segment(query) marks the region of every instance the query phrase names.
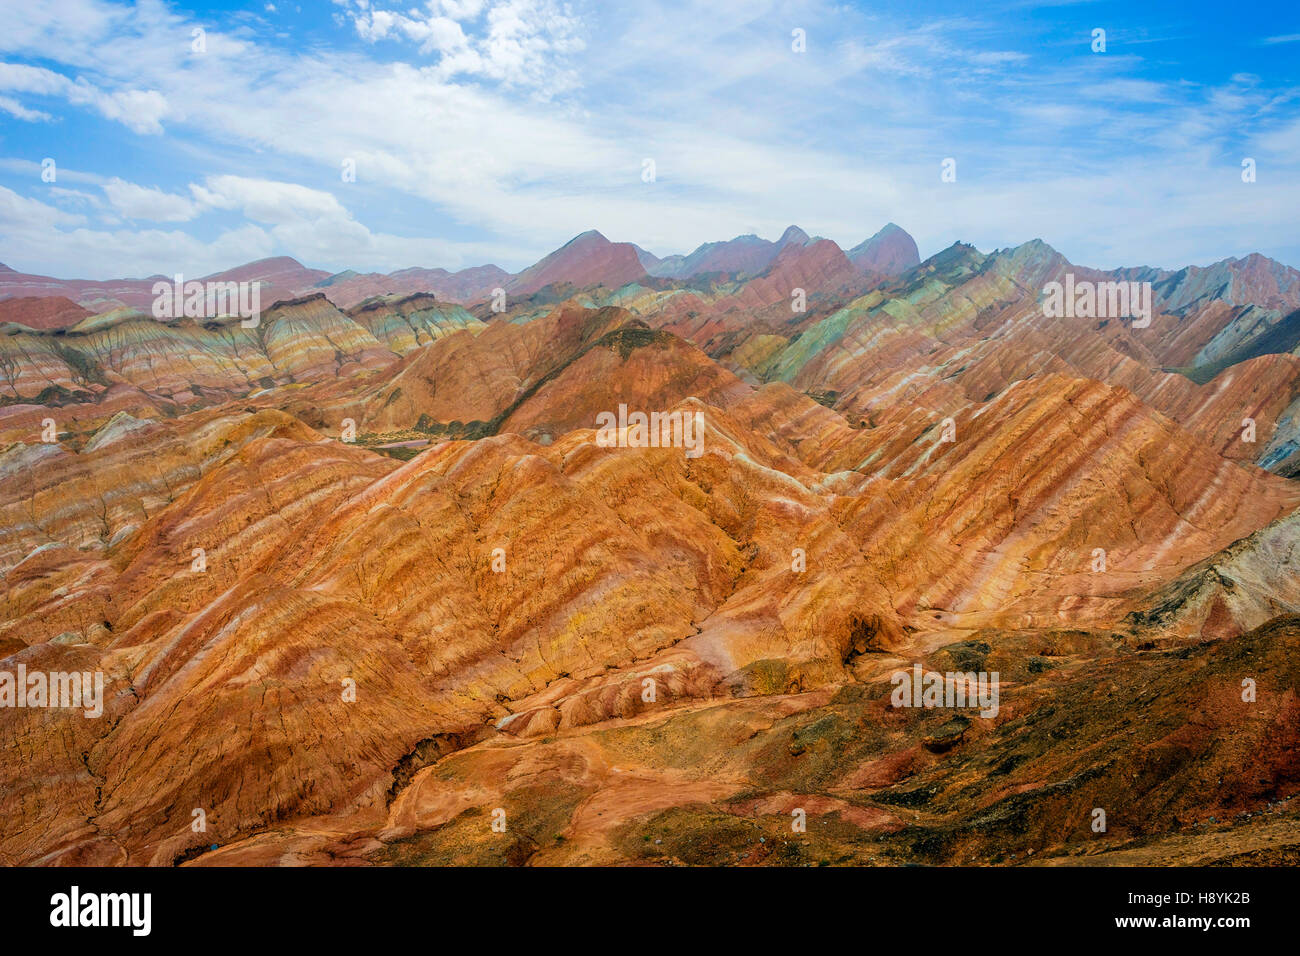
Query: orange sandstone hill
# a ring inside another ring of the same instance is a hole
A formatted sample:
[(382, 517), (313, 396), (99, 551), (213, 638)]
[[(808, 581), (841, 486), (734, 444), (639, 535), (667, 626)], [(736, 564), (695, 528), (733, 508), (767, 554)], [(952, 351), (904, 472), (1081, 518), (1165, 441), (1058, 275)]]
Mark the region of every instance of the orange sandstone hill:
[[(793, 228), (776, 244), (748, 236), (665, 259), (588, 232), (520, 274), (474, 277), (508, 290), (504, 312), (479, 294), (449, 295), (442, 270), (324, 276), (296, 265), (231, 272), (287, 288), (250, 329), (233, 318), (156, 320), (111, 282), (112, 309), (9, 298), (0, 348), (0, 702), (8, 674), (100, 674), (104, 695), (92, 706), (0, 706), (0, 861), (8, 864), (175, 865), (738, 865), (1280, 863), (1300, 861), (1300, 601), (1298, 288), (1289, 269), (1258, 256), (1176, 273), (1078, 268), (1039, 240), (985, 254), (961, 243), (919, 263), (910, 237), (892, 225), (849, 252)], [(1065, 278), (1152, 283), (1150, 325), (1125, 317), (1049, 318), (1043, 289)], [(943, 675), (937, 707), (897, 697), (914, 670)], [(953, 697), (965, 674), (983, 685), (983, 702)]]

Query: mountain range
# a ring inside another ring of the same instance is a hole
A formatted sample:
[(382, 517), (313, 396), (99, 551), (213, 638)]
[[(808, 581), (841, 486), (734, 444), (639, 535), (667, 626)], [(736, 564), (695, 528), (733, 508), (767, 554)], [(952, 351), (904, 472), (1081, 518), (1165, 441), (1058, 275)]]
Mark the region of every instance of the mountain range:
[[(194, 277), (206, 282), (255, 281), (263, 284), (264, 303), (322, 291), (339, 307), (346, 308), (377, 295), (421, 292), (432, 293), (444, 301), (466, 304), (486, 300), (495, 288), (526, 295), (551, 285), (570, 285), (581, 288), (593, 285), (617, 286), (650, 276), (684, 279), (707, 273), (756, 276), (766, 270), (787, 246), (804, 247), (813, 241), (801, 229), (792, 225), (775, 244), (752, 235), (703, 245), (688, 256), (671, 256), (661, 260), (631, 243), (612, 243), (596, 230), (583, 233), (515, 276), (492, 264), (449, 272), (444, 269), (409, 268), (386, 274), (348, 271), (334, 274), (306, 267), (289, 256), (265, 259), (203, 277)], [(35, 310), (25, 319), (24, 308), (38, 309), (34, 302), (24, 307), (11, 300), (64, 297), (97, 314), (125, 307), (148, 311), (153, 299), (153, 283), (172, 280), (172, 276), (156, 275), (147, 278), (103, 281), (69, 280), (20, 273), (0, 264), (0, 302), (8, 300), (0, 319), (40, 327), (54, 327)], [(920, 262), (915, 243), (901, 228), (891, 224), (849, 252), (849, 258), (865, 275), (882, 276), (899, 274)], [(69, 316), (63, 327), (74, 324)]]
[[(206, 279), (263, 282), (263, 312), (253, 328), (228, 315), (158, 321), (149, 312), (154, 278), (90, 282), (0, 272), (0, 671), (103, 673), (103, 716), (45, 707), (0, 708), (0, 862), (32, 864), (552, 864), (1297, 863), (1300, 842), (1300, 272), (1258, 254), (1175, 271), (1076, 266), (1040, 239), (986, 253), (960, 242), (921, 262), (912, 237), (892, 222), (850, 250), (791, 226), (774, 242), (747, 235), (664, 258), (587, 231), (516, 275), (495, 268), (328, 274), (286, 258), (260, 260)], [(1049, 316), (1045, 290), (1064, 283), (1150, 283), (1152, 315)], [(996, 712), (898, 704), (896, 675), (917, 669), (993, 680)], [(599, 425), (622, 408), (698, 422), (701, 454)]]

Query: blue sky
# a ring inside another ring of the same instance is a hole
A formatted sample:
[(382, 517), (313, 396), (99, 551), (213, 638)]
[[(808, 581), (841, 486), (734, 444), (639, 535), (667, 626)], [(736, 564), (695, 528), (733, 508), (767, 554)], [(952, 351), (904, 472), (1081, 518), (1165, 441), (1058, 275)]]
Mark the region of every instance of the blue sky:
[[(0, 36), (0, 263), (66, 278), (206, 272), (281, 253), (325, 269), (459, 268), (491, 261), (515, 271), (589, 227), (663, 255), (750, 231), (774, 239), (790, 222), (850, 247), (892, 220), (914, 234), (925, 257), (961, 239), (987, 251), (1041, 237), (1080, 265), (1180, 267), (1258, 251), (1300, 267), (1300, 8), (1291, 0), (1236, 5), (1204, 2), (937, 2), (845, 3), (720, 0), (614, 3), (579, 0), (328, 0), (237, 4), (46, 0), (8, 6)], [(956, 182), (940, 181), (945, 158), (956, 159)], [(1241, 162), (1255, 159), (1256, 182), (1243, 183)], [(1106, 52), (1092, 51), (1094, 29), (1105, 29)], [(55, 181), (41, 179), (46, 158), (55, 161)], [(793, 50), (794, 30), (805, 31), (806, 51)], [(655, 162), (654, 182), (641, 178), (645, 158)], [(355, 163), (355, 183), (342, 179), (346, 160)]]

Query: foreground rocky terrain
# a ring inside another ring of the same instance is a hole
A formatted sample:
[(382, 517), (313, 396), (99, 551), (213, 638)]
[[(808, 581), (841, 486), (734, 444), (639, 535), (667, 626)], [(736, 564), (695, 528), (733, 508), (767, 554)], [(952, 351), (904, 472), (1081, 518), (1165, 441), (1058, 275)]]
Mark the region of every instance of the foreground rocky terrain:
[[(776, 243), (746, 236), (664, 259), (587, 232), (514, 277), (496, 268), (329, 276), (285, 259), (250, 264), (227, 275), (264, 283), (268, 304), (254, 328), (226, 315), (158, 322), (147, 309), (148, 280), (89, 283), (0, 274), (0, 671), (103, 673), (103, 715), (58, 708), (0, 706), (0, 862), (15, 864), (844, 864), (1291, 863), (1300, 855), (1300, 273), (1258, 255), (1175, 272), (1087, 270), (1038, 241), (986, 254), (960, 243), (921, 263), (910, 236), (892, 224), (849, 251), (792, 227)], [(1065, 280), (1151, 282), (1150, 325), (1115, 316), (1048, 317), (1043, 289)], [(988, 677), (996, 708), (899, 704), (894, 675), (928, 672)], [(698, 423), (697, 440), (660, 447), (600, 428), (621, 406)]]

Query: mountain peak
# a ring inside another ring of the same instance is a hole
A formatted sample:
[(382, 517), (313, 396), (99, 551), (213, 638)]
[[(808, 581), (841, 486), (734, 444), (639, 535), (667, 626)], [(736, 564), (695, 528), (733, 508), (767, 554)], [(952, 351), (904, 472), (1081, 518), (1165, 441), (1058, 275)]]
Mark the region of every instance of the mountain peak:
[(778, 241), (777, 245), (783, 247), (792, 243), (805, 244), (810, 240), (809, 234), (796, 225), (791, 224), (784, 232)]
[(267, 283), (275, 287), (275, 294), (285, 297), (297, 290), (328, 278), (330, 274), (322, 270), (310, 269), (291, 256), (275, 256), (252, 261), (205, 277), (210, 280), (237, 281), (257, 281)]
[(848, 251), (847, 256), (860, 271), (897, 275), (912, 269), (920, 263), (919, 252), (914, 239), (905, 230), (890, 221), (874, 235)]
[(284, 255), (269, 257), (251, 261), (245, 265), (263, 267), (269, 266), (293, 268), (297, 268), (301, 269), (306, 268), (300, 261), (291, 256)]
[(559, 283), (569, 283), (579, 288), (597, 285), (614, 288), (645, 276), (646, 270), (635, 246), (629, 243), (613, 243), (597, 230), (592, 229), (576, 236), (559, 248), (512, 278), (506, 288), (517, 294), (530, 294), (548, 285)]
[(987, 258), (971, 244), (958, 240), (948, 247), (933, 255), (921, 264), (922, 268), (935, 272), (962, 272), (979, 268)]
[(1040, 238), (1033, 238), (1006, 250), (1014, 258), (1020, 259), (1033, 258), (1050, 258), (1059, 257), (1064, 260), (1064, 256), (1052, 246)]
[(567, 242), (563, 248), (577, 244), (590, 244), (607, 245), (611, 242), (599, 230), (591, 229), (577, 235)]

